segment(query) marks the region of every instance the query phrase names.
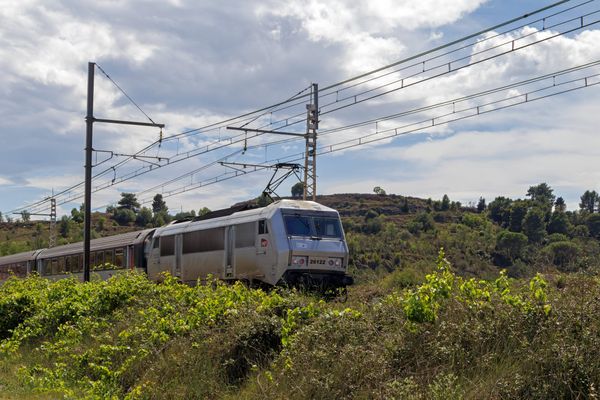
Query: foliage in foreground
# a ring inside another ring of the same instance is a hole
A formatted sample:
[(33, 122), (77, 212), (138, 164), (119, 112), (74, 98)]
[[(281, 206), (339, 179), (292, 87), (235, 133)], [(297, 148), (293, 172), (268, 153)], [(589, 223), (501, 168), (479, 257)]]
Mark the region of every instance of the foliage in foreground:
[(597, 277), (577, 275), (551, 277), (536, 276), (528, 281), (513, 281), (502, 274), (492, 281), (460, 278), (453, 271), (441, 253), (435, 271), (427, 275), (421, 285), (407, 289), (397, 289), (366, 301), (359, 290), (350, 293), (350, 303), (326, 302), (314, 297), (292, 292), (252, 290), (240, 284), (228, 285), (218, 282), (192, 288), (178, 284), (171, 278), (157, 285), (136, 274), (119, 275), (108, 281), (83, 284), (68, 279), (53, 284), (40, 278), (12, 279), (0, 287), (0, 396), (31, 398), (107, 398), (124, 399), (231, 398), (384, 398), (412, 399), (485, 398), (593, 398), (600, 383), (600, 288)]

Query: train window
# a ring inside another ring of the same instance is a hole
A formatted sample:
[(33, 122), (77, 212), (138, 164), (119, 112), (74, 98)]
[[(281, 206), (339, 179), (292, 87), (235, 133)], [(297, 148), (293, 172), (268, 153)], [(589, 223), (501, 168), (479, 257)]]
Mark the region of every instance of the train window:
[(123, 268), (124, 266), (124, 252), (123, 248), (118, 248), (120, 249), (115, 249), (115, 263), (113, 264), (119, 268)]
[(238, 248), (250, 247), (254, 247), (255, 243), (255, 229), (256, 223), (252, 222), (250, 223), (240, 224), (235, 226), (235, 247)]
[(268, 229), (267, 225), (266, 220), (259, 220), (258, 225), (258, 234), (268, 234)]
[(153, 243), (153, 248), (159, 248), (159, 238), (154, 238)]
[(80, 256), (78, 255), (73, 255), (69, 258), (71, 259), (70, 264), (71, 262), (71, 272), (76, 273), (81, 271)]
[(99, 265), (100, 263), (101, 265), (100, 258), (100, 254), (96, 254), (95, 252), (91, 252), (90, 255), (90, 266), (91, 270), (97, 270)]
[(60, 274), (64, 274), (65, 272), (65, 257), (59, 257), (58, 260), (58, 273)]
[(27, 263), (21, 263), (18, 267), (18, 272), (19, 276), (26, 276), (28, 271), (27, 270)]
[(52, 259), (51, 264), (51, 272), (53, 275), (58, 274), (58, 259), (54, 258), (56, 259)]
[(42, 275), (50, 275), (51, 273), (51, 265), (50, 260), (46, 259), (42, 261)]
[(201, 231), (188, 232), (183, 234), (183, 247), (182, 252), (185, 254), (191, 253), (215, 251), (224, 250), (224, 228), (214, 228)]
[(335, 218), (322, 218), (314, 217), (313, 220), (316, 232), (318, 237), (324, 237), (341, 238), (341, 232), (339, 220)]
[(104, 265), (105, 265), (104, 269), (112, 269), (112, 267), (110, 266), (114, 265), (113, 252), (113, 250), (107, 250), (104, 252), (105, 256)]
[(102, 269), (104, 262), (104, 252), (100, 251), (99, 252), (95, 252), (95, 263), (93, 264), (95, 268), (93, 269)]
[(297, 236), (311, 236), (310, 220), (309, 217), (297, 215), (289, 215), (284, 217), (285, 224), (288, 235)]
[(65, 272), (70, 273), (68, 272), (72, 272), (71, 256), (67, 256), (65, 259)]
[(164, 236), (160, 238), (160, 255), (163, 256), (171, 256), (175, 254), (175, 244), (174, 246), (175, 239), (174, 241), (175, 236), (171, 235), (173, 236)]

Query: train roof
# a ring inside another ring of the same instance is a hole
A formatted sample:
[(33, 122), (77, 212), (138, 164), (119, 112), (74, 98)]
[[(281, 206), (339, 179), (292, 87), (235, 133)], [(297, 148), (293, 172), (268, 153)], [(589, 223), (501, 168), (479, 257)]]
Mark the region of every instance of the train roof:
[(41, 250), (34, 250), (36, 251), (31, 251), (0, 257), (0, 265), (5, 265), (10, 264), (30, 261), (34, 260), (37, 254)]
[(298, 209), (310, 211), (331, 212), (337, 213), (336, 210), (315, 202), (311, 201), (285, 199), (276, 202), (270, 205), (280, 209)]
[[(130, 232), (122, 234), (95, 239), (91, 240), (90, 247), (92, 251), (107, 249), (123, 246), (138, 244), (144, 241), (144, 240), (153, 229), (146, 229), (146, 230)], [(75, 243), (59, 246), (43, 250), (40, 255), (40, 258), (48, 258), (71, 254), (83, 253), (83, 241)]]
[(212, 213), (213, 216), (177, 221), (165, 227), (157, 229), (155, 236), (175, 234), (195, 229), (200, 225), (206, 229), (228, 225), (254, 221), (261, 218), (269, 218), (279, 210), (296, 210), (338, 213), (333, 209), (312, 201), (293, 200), (289, 199), (284, 199), (275, 202), (265, 207), (256, 208), (248, 207), (245, 205), (222, 210), (218, 210)]

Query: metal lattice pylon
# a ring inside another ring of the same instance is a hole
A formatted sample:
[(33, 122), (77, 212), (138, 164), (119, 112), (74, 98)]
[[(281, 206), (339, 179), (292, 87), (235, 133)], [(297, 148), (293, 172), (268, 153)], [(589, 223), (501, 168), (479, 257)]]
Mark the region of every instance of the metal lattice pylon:
[(56, 201), (55, 197), (50, 199), (51, 204), (50, 213), (50, 227), (48, 247), (51, 248), (55, 246), (56, 244), (57, 235), (56, 228)]
[(318, 107), (318, 84), (312, 84), (312, 103), (307, 105), (307, 127), (305, 152), (304, 175), (304, 188), (303, 199), (305, 200), (310, 199), (316, 202), (317, 184), (316, 186), (317, 176), (316, 167), (317, 145), (318, 116), (319, 112)]

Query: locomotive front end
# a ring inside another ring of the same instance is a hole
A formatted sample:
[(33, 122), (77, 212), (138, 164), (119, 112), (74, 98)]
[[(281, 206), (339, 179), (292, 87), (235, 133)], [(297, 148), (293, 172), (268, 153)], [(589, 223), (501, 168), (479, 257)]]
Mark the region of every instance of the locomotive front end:
[(343, 288), (353, 283), (353, 279), (347, 273), (349, 253), (339, 215), (336, 211), (312, 202), (313, 207), (296, 209), (290, 208), (280, 210), (289, 250), (287, 267), (282, 277), (282, 281), (288, 284), (316, 288), (320, 288), (325, 290)]

